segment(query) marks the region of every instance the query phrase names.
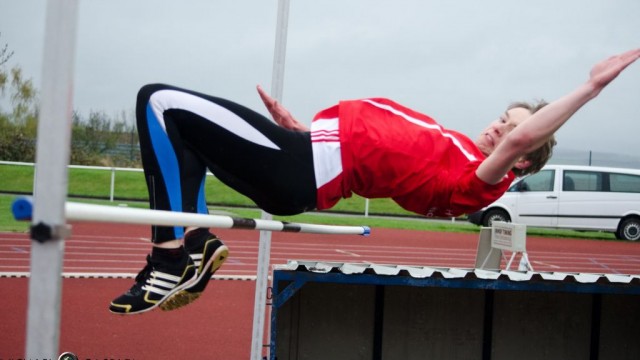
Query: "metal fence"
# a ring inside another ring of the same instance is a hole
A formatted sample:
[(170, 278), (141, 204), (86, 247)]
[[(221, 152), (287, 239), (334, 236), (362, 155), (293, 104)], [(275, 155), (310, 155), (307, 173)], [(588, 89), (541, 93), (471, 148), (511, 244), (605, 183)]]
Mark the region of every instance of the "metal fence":
[[(109, 202), (114, 202), (115, 196), (116, 172), (143, 172), (143, 169), (137, 168), (108, 167), (73, 165), (69, 165), (68, 169), (79, 169), (92, 170), (107, 171), (111, 172), (110, 179)], [(35, 179), (37, 175), (37, 171), (34, 163), (20, 162), (0, 161), (0, 166), (4, 165), (19, 166), (28, 166), (34, 168), (34, 177), (32, 193), (35, 195)], [(369, 217), (369, 199), (365, 199), (365, 204), (363, 214), (365, 217)], [(215, 176), (208, 171), (207, 170), (207, 176)]]
[[(137, 168), (106, 167), (92, 166), (73, 165), (69, 165), (68, 168), (71, 169), (81, 169), (90, 170), (111, 171), (110, 182), (109, 200), (112, 202), (114, 201), (116, 173), (120, 171), (125, 172), (143, 172), (143, 169)], [(35, 196), (35, 179), (37, 175), (37, 169), (34, 163), (18, 162), (0, 161), (0, 165), (25, 166), (34, 167), (34, 187), (32, 191)], [(208, 173), (207, 175), (213, 175)]]
[[(602, 166), (640, 169), (640, 156), (636, 156), (612, 153), (565, 149), (556, 149), (552, 158), (549, 163), (552, 164), (577, 165)], [(94, 166), (69, 165), (69, 169), (82, 169), (106, 171), (111, 172), (109, 197), (110, 202), (114, 201), (115, 194), (116, 172), (144, 172), (139, 168), (108, 167)], [(18, 162), (0, 161), (0, 165), (8, 165), (29, 166), (34, 167), (34, 187), (35, 183), (36, 170), (34, 163)], [(363, 212), (364, 216), (369, 216), (369, 199), (365, 199), (365, 204)], [(214, 176), (210, 172), (206, 172), (208, 176)], [(33, 191), (35, 194), (35, 187)]]

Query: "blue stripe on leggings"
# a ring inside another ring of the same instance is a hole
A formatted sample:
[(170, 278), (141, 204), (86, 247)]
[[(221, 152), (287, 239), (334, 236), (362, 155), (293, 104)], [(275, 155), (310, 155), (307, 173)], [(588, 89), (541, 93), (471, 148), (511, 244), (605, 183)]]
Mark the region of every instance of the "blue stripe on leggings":
[[(161, 126), (150, 105), (147, 105), (147, 121), (152, 145), (166, 188), (167, 194), (169, 199), (170, 211), (182, 212), (182, 193), (180, 179), (180, 170), (176, 154), (166, 132)], [(177, 226), (173, 228), (177, 240), (182, 238), (184, 234), (183, 228)]]

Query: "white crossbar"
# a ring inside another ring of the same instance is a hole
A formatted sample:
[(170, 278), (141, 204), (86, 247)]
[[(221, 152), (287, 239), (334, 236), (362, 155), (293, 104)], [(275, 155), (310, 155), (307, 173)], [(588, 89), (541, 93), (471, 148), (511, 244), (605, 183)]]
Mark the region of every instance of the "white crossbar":
[[(366, 226), (343, 226), (285, 222), (281, 221), (233, 217), (231, 216), (198, 214), (146, 209), (80, 203), (74, 202), (65, 202), (66, 219), (72, 221), (97, 222), (134, 224), (166, 226), (185, 226), (223, 228), (250, 229), (272, 231), (343, 235), (370, 235), (370, 228)], [(12, 209), (14, 216), (17, 220), (28, 220), (32, 219), (33, 199), (29, 197), (20, 197), (13, 202)]]

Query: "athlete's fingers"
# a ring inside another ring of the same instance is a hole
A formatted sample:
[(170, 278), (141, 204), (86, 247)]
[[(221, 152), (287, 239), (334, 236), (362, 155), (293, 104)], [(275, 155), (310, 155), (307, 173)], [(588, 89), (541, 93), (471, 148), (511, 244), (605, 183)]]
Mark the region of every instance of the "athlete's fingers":
[(268, 105), (270, 102), (270, 98), (264, 91), (260, 85), (258, 85), (257, 88), (257, 90), (261, 99), (265, 105)]
[(626, 59), (633, 61), (637, 60), (640, 56), (640, 48), (636, 49), (633, 49), (619, 55), (621, 58)]
[(605, 87), (612, 81), (627, 67), (640, 58), (640, 49), (635, 49), (610, 57), (594, 66), (590, 73), (590, 81), (600, 89)]
[(267, 108), (271, 108), (274, 106), (275, 100), (264, 91), (260, 85), (257, 85), (257, 90), (261, 99), (266, 106)]
[(265, 92), (259, 84), (257, 88), (259, 94), (262, 100), (273, 119), (278, 125), (284, 128), (292, 130), (306, 131), (307, 129), (295, 120), (288, 110)]

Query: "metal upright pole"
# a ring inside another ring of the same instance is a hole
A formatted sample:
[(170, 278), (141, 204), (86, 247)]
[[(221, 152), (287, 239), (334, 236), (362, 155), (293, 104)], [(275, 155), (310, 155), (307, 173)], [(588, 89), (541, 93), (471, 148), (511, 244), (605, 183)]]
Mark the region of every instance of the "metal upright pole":
[[(254, 306), (253, 332), (252, 336), (251, 359), (256, 360), (262, 359), (264, 340), (267, 289), (268, 283), (271, 236), (271, 231), (261, 231), (259, 241), (258, 265)], [(271, 96), (281, 103), (282, 100), (285, 63), (289, 6), (289, 0), (278, 0), (278, 7), (274, 56), (271, 92)], [(267, 220), (272, 220), (271, 214), (263, 211), (261, 218)]]
[(67, 192), (67, 166), (69, 162), (73, 87), (73, 75), (75, 51), (77, 13), (77, 0), (49, 0), (47, 5), (40, 112), (37, 137), (35, 204), (31, 232), (32, 239), (27, 324), (26, 359), (52, 359), (58, 357), (61, 298), (61, 278), (65, 236), (66, 232), (64, 209)]

